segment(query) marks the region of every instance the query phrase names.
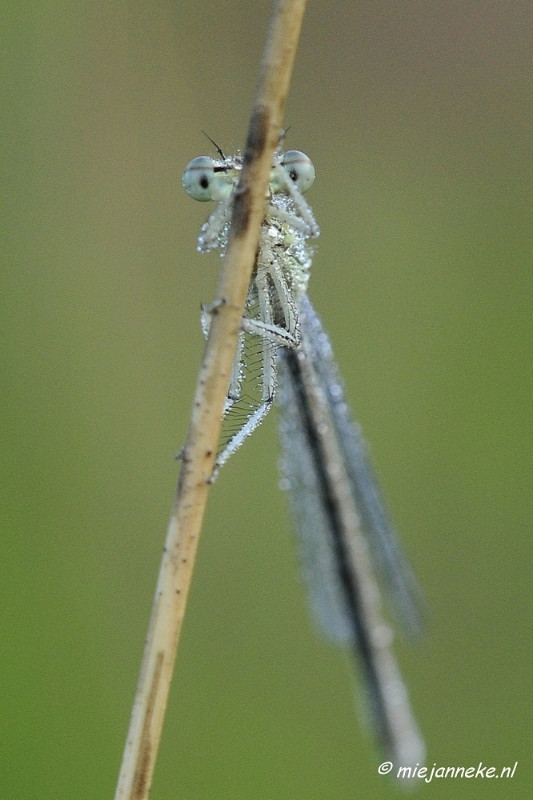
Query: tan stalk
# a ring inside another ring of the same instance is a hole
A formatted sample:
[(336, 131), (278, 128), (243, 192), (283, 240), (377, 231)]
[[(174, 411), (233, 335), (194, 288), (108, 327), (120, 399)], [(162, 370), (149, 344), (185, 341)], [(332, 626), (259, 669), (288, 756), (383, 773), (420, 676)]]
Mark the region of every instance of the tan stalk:
[(235, 200), (226, 256), (223, 260), (218, 284), (214, 315), (200, 371), (173, 509), (168, 528), (140, 675), (116, 793), (115, 800), (144, 800), (148, 799), (162, 729), (179, 637), (186, 606), (202, 521), (215, 458), (225, 397), (256, 251), (273, 154), (279, 139), (284, 109), (306, 0), (278, 0), (275, 4), (269, 29), (244, 152), (244, 164)]

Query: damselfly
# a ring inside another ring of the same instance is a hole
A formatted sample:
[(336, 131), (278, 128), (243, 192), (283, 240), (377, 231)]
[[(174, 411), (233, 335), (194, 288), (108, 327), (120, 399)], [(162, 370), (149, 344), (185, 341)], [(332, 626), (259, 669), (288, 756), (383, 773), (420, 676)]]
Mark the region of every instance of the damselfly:
[[(215, 467), (216, 472), (264, 419), (274, 401), (280, 372), (280, 430), (283, 453), (282, 482), (291, 498), (313, 610), (329, 637), (352, 648), (360, 659), (371, 719), (386, 754), (396, 764), (408, 766), (424, 760), (425, 750), (392, 649), (392, 630), (382, 615), (380, 594), (374, 571), (380, 575), (396, 614), (410, 633), (419, 627), (416, 584), (400, 550), (389, 522), (358, 426), (353, 424), (328, 339), (306, 293), (313, 253), (308, 241), (320, 234), (312, 212), (303, 195), (314, 181), (315, 171), (310, 159), (298, 150), (284, 152), (279, 147), (274, 156), (255, 263), (248, 294), (224, 411), (222, 440)], [(191, 160), (183, 175), (183, 187), (195, 200), (219, 202), (216, 210), (202, 227), (197, 248), (202, 252), (226, 248), (233, 200), (243, 162), (241, 154), (227, 157), (219, 149), (219, 158), (203, 156)], [(210, 307), (203, 307), (202, 327), (207, 336), (211, 317)]]

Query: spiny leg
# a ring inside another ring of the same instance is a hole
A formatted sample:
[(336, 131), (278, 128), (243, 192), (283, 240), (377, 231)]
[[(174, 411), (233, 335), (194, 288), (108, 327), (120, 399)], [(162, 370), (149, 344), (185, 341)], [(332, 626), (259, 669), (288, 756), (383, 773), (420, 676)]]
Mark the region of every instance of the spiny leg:
[[(293, 332), (274, 324), (269, 278), (270, 270), (263, 266), (259, 266), (254, 281), (261, 320), (242, 317), (242, 331), (254, 336), (260, 336), (262, 343), (262, 365), (261, 402), (237, 433), (232, 437), (216, 459), (215, 468), (212, 478), (214, 480), (220, 468), (228, 459), (256, 429), (262, 422), (272, 406), (277, 386), (276, 363), (278, 346), (293, 348), (299, 344)], [(228, 395), (228, 402), (232, 400), (225, 413), (230, 413), (234, 404), (241, 396), (242, 372), (240, 372), (235, 383), (236, 395), (232, 398)], [(296, 308), (285, 312), (292, 328), (297, 329)], [(242, 369), (242, 350), (233, 367)], [(282, 310), (287, 306), (282, 301)]]

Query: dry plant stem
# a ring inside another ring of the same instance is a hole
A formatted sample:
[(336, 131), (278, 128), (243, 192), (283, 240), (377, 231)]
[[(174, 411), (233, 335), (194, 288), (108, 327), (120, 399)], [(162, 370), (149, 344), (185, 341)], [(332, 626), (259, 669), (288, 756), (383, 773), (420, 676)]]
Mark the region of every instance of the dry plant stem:
[(216, 310), (211, 326), (198, 382), (186, 444), (182, 456), (182, 467), (168, 529), (144, 654), (115, 800), (145, 800), (149, 795), (178, 643), (217, 446), (223, 408), (247, 291), (255, 258), (273, 152), (278, 143), (285, 103), (306, 0), (278, 0), (274, 7), (248, 132), (240, 185), (236, 195), (227, 251), (222, 267), (217, 292)]

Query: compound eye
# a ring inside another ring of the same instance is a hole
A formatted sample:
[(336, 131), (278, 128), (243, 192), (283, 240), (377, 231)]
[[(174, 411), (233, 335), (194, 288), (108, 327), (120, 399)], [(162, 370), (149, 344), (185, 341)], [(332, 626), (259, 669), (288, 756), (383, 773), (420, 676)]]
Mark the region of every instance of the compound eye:
[(233, 179), (226, 171), (224, 167), (218, 166), (213, 159), (207, 156), (200, 156), (189, 162), (183, 174), (182, 183), (185, 190), (193, 199), (203, 202), (210, 201), (219, 201), (228, 197), (233, 189)]
[(315, 177), (315, 170), (312, 161), (303, 152), (295, 150), (290, 150), (284, 154), (282, 163), (285, 170), (293, 182), (294, 182), (301, 193), (305, 193), (310, 188), (314, 181)]
[(208, 201), (212, 199), (211, 192), (215, 176), (213, 159), (206, 156), (202, 156), (193, 159), (187, 166), (184, 171), (182, 179), (182, 183), (185, 190), (193, 199), (203, 202)]

